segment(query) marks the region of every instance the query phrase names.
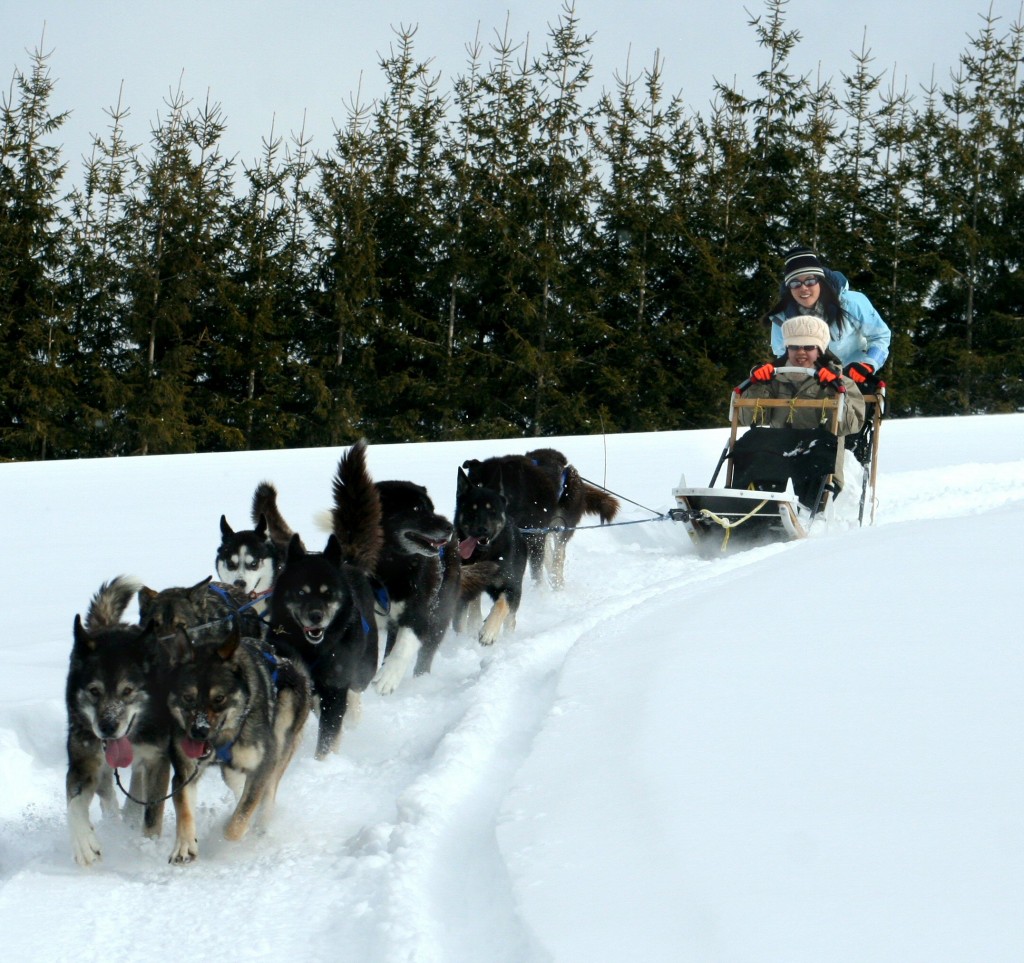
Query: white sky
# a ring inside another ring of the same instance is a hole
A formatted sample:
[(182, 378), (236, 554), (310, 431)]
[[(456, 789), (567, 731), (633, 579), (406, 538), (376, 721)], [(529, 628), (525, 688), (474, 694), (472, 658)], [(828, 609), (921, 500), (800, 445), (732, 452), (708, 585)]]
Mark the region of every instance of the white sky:
[[(45, 23), (45, 50), (51, 50), (50, 70), (57, 83), (52, 108), (74, 112), (64, 129), (65, 159), (75, 167), (90, 145), (90, 133), (105, 132), (109, 122), (103, 110), (116, 102), (123, 81), (125, 102), (133, 110), (127, 131), (132, 141), (145, 146), (169, 91), (181, 81), (185, 94), (197, 104), (209, 97), (222, 106), (228, 127), (222, 146), (246, 162), (256, 157), (273, 121), (279, 134), (296, 131), (305, 123), (316, 150), (328, 148), (335, 121), (342, 124), (350, 97), (360, 84), (371, 97), (380, 91), (379, 57), (393, 41), (392, 26), (418, 24), (415, 51), (420, 60), (432, 60), (442, 75), (442, 92), (466, 66), (466, 47), (477, 33), (487, 43), (508, 23), (510, 36), (539, 52), (562, 8), (558, 0), (502, 3), (491, 0), (450, 0), (442, 5), (415, 0), (380, 0), (359, 4), (310, 0), (179, 0), (174, 4), (144, 0), (42, 0), (17, 4), (7, 1), (0, 33), (0, 69), (29, 69), (28, 51), (39, 45)], [(629, 62), (635, 72), (651, 64), (656, 50), (662, 53), (666, 93), (682, 91), (691, 108), (705, 113), (715, 77), (754, 91), (753, 77), (766, 63), (747, 19), (765, 10), (759, 0), (696, 3), (691, 0), (575, 0), (582, 31), (592, 35), (595, 86), (610, 88)], [(828, 0), (789, 0), (787, 19), (804, 36), (793, 60), (802, 72), (835, 77), (853, 67), (850, 50), (860, 50), (865, 34), (878, 72), (894, 70), (901, 86), (905, 77), (913, 91), (935, 74), (944, 85), (970, 35), (977, 34), (988, 0), (953, 0), (938, 17), (932, 3), (893, 4), (888, 0), (859, 0), (837, 17), (837, 4)], [(992, 0), (992, 10), (1006, 25), (1018, 14), (1018, 0)]]

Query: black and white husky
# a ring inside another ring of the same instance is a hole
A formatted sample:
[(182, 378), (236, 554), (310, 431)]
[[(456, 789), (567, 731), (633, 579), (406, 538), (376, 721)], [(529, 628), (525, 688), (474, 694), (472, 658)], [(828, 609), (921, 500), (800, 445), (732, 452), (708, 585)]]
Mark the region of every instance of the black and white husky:
[(220, 521), (221, 541), (216, 554), (215, 563), (217, 578), (220, 582), (232, 585), (244, 592), (261, 616), (265, 613), (267, 603), (281, 566), (282, 555), (268, 533), (268, 522), (264, 515), (259, 516), (253, 529), (237, 530), (233, 529), (222, 514)]
[[(92, 798), (98, 794), (105, 817), (119, 814), (113, 783), (114, 769), (132, 767), (129, 795), (142, 802), (143, 832), (148, 836), (160, 836), (169, 775), (169, 746), (171, 726), (160, 649), (153, 628), (123, 623), (121, 618), (130, 600), (141, 587), (138, 581), (122, 576), (102, 585), (93, 598), (84, 621), (76, 615), (66, 688), (68, 767), (66, 781), (67, 813), (74, 860), (85, 867), (100, 859), (101, 851), (89, 814)], [(133, 812), (129, 802), (125, 812)]]

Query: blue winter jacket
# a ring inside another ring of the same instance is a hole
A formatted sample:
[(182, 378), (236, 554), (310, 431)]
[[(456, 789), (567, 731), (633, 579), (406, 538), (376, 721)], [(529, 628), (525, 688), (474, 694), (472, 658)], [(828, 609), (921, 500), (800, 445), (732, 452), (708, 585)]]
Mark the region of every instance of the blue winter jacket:
[[(842, 335), (838, 335), (838, 326), (834, 318), (826, 318), (831, 332), (830, 350), (837, 356), (844, 367), (853, 362), (868, 362), (877, 371), (882, 367), (888, 356), (891, 337), (890, 329), (864, 294), (850, 289), (846, 277), (840, 272), (826, 269), (826, 280), (838, 294), (840, 303), (845, 315)], [(797, 304), (791, 300), (783, 312), (772, 315), (771, 342), (774, 356), (783, 356), (786, 352), (780, 325), (788, 318), (802, 314)]]

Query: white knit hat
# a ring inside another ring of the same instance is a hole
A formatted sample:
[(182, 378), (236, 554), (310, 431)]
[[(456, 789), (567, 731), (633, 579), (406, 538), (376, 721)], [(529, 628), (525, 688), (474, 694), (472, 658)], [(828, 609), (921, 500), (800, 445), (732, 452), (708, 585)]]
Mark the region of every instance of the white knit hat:
[(817, 345), (823, 355), (827, 350), (831, 339), (829, 325), (823, 320), (813, 315), (798, 315), (784, 321), (781, 329), (785, 346), (812, 344)]

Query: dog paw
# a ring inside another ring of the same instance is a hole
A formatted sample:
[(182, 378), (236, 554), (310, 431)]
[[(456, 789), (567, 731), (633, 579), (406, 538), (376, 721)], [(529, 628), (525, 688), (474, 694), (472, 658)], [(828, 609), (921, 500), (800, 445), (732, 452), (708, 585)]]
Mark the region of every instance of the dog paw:
[(372, 684), (375, 690), (381, 695), (391, 695), (398, 687), (404, 674), (404, 666), (402, 666), (403, 672), (396, 671), (394, 665), (385, 661), (372, 680)]
[(77, 864), (84, 867), (90, 866), (102, 858), (99, 844), (94, 832), (90, 829), (88, 833), (75, 835), (72, 838), (72, 847), (74, 859)]
[(494, 644), (498, 636), (498, 632), (490, 630), (485, 626), (480, 632), (478, 638), (479, 644), (486, 646), (490, 646)]
[(198, 843), (196, 839), (189, 841), (178, 840), (176, 845), (169, 859), (169, 863), (182, 865), (195, 861), (198, 856)]

